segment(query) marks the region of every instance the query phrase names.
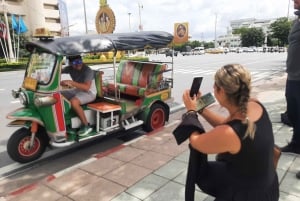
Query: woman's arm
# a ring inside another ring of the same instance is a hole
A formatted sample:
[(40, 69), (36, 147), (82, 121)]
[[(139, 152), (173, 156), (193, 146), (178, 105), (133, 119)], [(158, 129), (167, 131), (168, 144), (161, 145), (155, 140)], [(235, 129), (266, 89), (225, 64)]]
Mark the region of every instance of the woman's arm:
[(220, 115), (212, 111), (207, 108), (204, 108), (202, 112), (200, 113), (203, 118), (214, 127), (215, 127), (224, 123), (227, 119), (227, 118)]
[(233, 154), (238, 153), (241, 147), (241, 143), (239, 137), (231, 127), (227, 125), (222, 125), (216, 127), (210, 131), (202, 134), (197, 133), (199, 132), (194, 132), (190, 137), (190, 142), (193, 148), (194, 148), (200, 152), (208, 154), (215, 154), (220, 153), (229, 152)]

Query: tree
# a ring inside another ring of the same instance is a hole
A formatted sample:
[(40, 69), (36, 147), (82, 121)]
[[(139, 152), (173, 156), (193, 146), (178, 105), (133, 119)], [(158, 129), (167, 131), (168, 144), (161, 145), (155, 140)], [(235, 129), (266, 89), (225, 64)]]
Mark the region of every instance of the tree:
[(262, 30), (263, 29), (255, 28), (248, 28), (244, 30), (241, 33), (241, 40), (242, 46), (248, 47), (251, 46), (262, 46), (264, 42), (265, 35)]
[(288, 44), (288, 35), (291, 28), (292, 22), (287, 19), (289, 18), (285, 17), (283, 17), (278, 19), (270, 25), (271, 36), (273, 39), (277, 39), (278, 44), (276, 45), (280, 46), (284, 46)]

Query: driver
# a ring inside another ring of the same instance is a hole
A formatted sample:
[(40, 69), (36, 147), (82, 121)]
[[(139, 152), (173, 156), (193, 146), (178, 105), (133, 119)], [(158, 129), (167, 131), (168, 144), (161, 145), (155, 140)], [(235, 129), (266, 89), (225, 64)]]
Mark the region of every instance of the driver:
[(89, 125), (83, 109), (82, 109), (81, 105), (91, 102), (96, 99), (96, 94), (91, 91), (92, 82), (94, 78), (94, 73), (92, 69), (88, 66), (84, 64), (80, 55), (77, 55), (68, 57), (69, 65), (62, 69), (62, 73), (69, 74), (72, 80), (62, 80), (60, 85), (70, 87), (73, 89), (62, 91), (62, 95), (70, 101), (72, 108), (76, 113), (81, 120), (82, 124), (78, 133), (79, 136), (86, 136), (92, 131), (92, 127)]

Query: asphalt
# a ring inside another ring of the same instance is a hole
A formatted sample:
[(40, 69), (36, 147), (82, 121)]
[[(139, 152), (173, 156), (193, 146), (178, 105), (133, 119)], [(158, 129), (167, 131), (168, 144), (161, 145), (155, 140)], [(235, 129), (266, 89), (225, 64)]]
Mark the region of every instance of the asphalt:
[[(174, 112), (165, 127), (114, 148), (105, 152), (96, 154), (87, 160), (69, 168), (46, 177), (38, 182), (30, 184), (6, 193), (6, 196), (0, 197), (0, 201), (34, 201), (38, 200), (53, 201), (167, 201), (184, 201), (184, 195), (187, 165), (189, 153), (188, 149), (187, 142), (179, 146), (175, 142), (172, 132), (179, 122), (182, 114), (185, 110), (177, 106), (178, 111)], [(286, 75), (282, 74), (271, 77), (267, 80), (261, 81), (253, 85), (252, 95), (262, 102), (267, 109), (272, 122), (275, 140), (276, 144), (280, 146), (286, 145), (287, 141), (291, 139), (292, 132), (290, 127), (281, 123), (280, 114), (285, 111), (286, 105), (284, 94)], [(300, 159), (298, 155), (288, 154), (283, 153), (279, 161), (277, 169), (280, 182), (280, 201), (300, 201), (300, 180), (296, 178), (295, 174), (300, 170)], [(197, 201), (212, 201), (215, 199), (197, 189), (195, 196)], [(210, 108), (226, 115), (226, 111), (217, 104), (213, 104)], [(210, 127), (200, 116), (200, 120), (206, 129), (210, 129)], [(210, 154), (209, 159), (214, 160), (215, 156)]]

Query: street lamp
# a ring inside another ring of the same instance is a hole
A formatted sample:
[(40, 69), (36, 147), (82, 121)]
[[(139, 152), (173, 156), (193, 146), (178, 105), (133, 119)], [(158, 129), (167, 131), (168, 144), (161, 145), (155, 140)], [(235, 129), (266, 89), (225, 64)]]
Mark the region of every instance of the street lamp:
[(287, 17), (289, 20), (289, 14), (290, 4), (290, 0), (289, 0), (288, 4), (288, 8)]
[(218, 15), (216, 12), (215, 17), (215, 40), (214, 45), (216, 49), (217, 47), (217, 32), (216, 34), (217, 30), (217, 15)]
[(144, 6), (139, 3), (138, 4), (139, 10), (139, 31), (142, 31), (143, 29), (143, 27), (141, 21), (141, 10), (143, 7)]
[(84, 11), (85, 23), (85, 31), (87, 35), (88, 32), (87, 22), (86, 9), (85, 0), (83, 0)]
[(130, 12), (128, 13), (129, 19), (129, 30), (131, 33), (131, 23), (130, 19), (131, 13)]

